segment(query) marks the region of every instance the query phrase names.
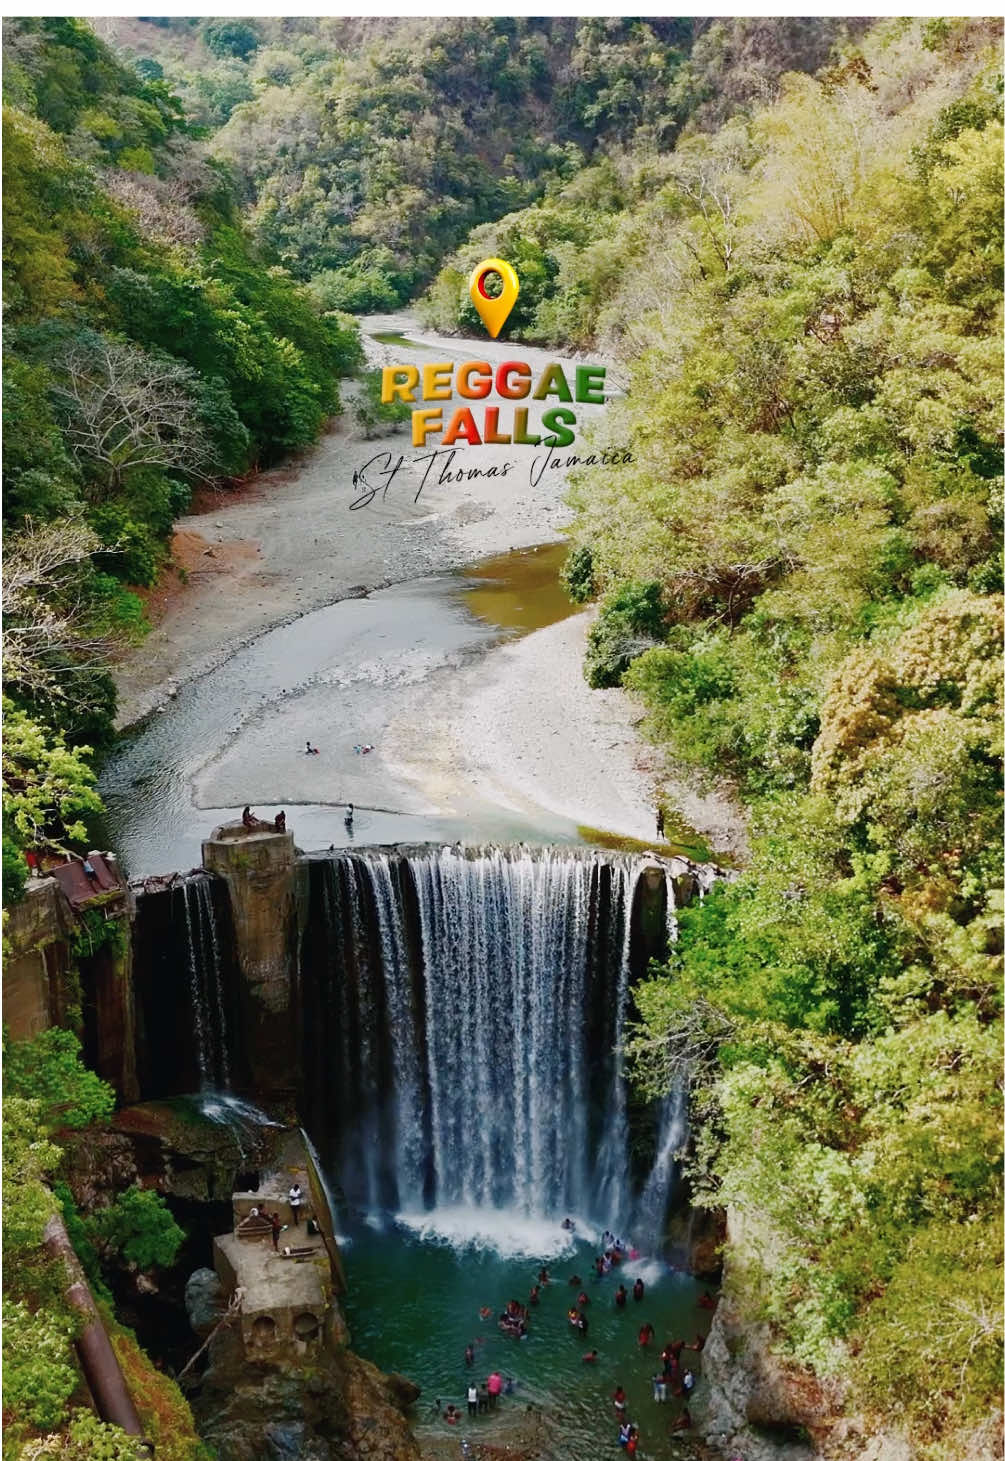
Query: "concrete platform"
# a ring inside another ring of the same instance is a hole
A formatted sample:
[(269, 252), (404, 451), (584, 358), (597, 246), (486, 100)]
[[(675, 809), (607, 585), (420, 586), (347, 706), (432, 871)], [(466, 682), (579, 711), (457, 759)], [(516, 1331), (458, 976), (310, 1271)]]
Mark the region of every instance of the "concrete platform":
[[(257, 1190), (233, 1193), (234, 1229), (214, 1239), (214, 1265), (228, 1297), (241, 1290), (239, 1328), (248, 1360), (272, 1361), (305, 1357), (326, 1344), (344, 1342), (344, 1324), (337, 1303), (333, 1301), (333, 1269), (330, 1255), (321, 1231), (308, 1232), (308, 1221), (314, 1211), (304, 1146), (298, 1130), (284, 1132), (277, 1145), (276, 1164), (270, 1172), (262, 1172)], [(276, 1213), (284, 1225), (275, 1248), (271, 1231), (252, 1237), (238, 1235), (240, 1225), (255, 1209), (270, 1215)], [(300, 1182), (305, 1199), (299, 1213), (300, 1223), (294, 1226), (287, 1193), (294, 1182)]]

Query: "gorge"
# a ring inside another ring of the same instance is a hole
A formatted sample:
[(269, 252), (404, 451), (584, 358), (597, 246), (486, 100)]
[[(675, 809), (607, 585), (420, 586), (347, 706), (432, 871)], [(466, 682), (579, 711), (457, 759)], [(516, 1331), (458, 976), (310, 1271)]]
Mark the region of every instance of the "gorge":
[[(118, 968), (134, 1018), (122, 1033), (133, 1049), (141, 1106), (125, 1107), (116, 1129), (154, 1131), (179, 1101), (237, 1135), (246, 1168), (269, 1133), (249, 1097), (283, 1121), (296, 1114), (334, 1188), (350, 1284), (349, 1315), (379, 1359), (387, 1352), (379, 1318), (401, 1310), (401, 1263), (441, 1283), (443, 1263), (460, 1265), (449, 1284), (457, 1292), (412, 1357), (423, 1381), (448, 1391), (470, 1319), (457, 1306), (476, 1272), (483, 1288), (527, 1282), (533, 1262), (574, 1259), (589, 1266), (602, 1228), (629, 1236), (649, 1287), (647, 1314), (681, 1326), (691, 1321), (692, 1289), (671, 1283), (661, 1261), (668, 1205), (680, 1264), (689, 1265), (696, 1231), (683, 1192), (674, 1192), (675, 1159), (687, 1141), (685, 1093), (648, 1107), (630, 1099), (620, 1054), (632, 1013), (632, 986), (673, 937), (677, 907), (703, 895), (723, 870), (679, 857), (558, 847), (423, 845), (300, 855), (292, 832), (250, 831), (237, 823), (219, 828), (204, 846), (205, 871), (135, 880), (118, 915), (128, 930)], [(8, 975), (8, 996), (30, 1034), (28, 985), (41, 982), (37, 1016), (56, 999), (59, 930), (27, 915), (48, 898), (40, 883), (11, 920), (16, 966)], [(549, 1353), (506, 1354), (505, 1363), (545, 1406), (555, 1386), (577, 1394), (583, 1368), (565, 1340), (545, 1339), (562, 1317), (541, 1313), (532, 1326)], [(600, 1444), (595, 1407), (585, 1396), (576, 1405), (572, 1447)], [(223, 1456), (243, 1457), (239, 1435), (253, 1401), (245, 1397), (231, 1431), (215, 1422), (211, 1433)], [(188, 1192), (192, 1150), (169, 1158), (160, 1179), (169, 1196)], [(216, 1390), (232, 1339), (211, 1346), (211, 1368), (196, 1386)], [(606, 1343), (630, 1356), (634, 1338), (627, 1321), (613, 1327)], [(85, 968), (82, 993), (85, 1009), (94, 1001)], [(186, 1144), (172, 1116), (170, 1142)], [(231, 1181), (246, 1185), (250, 1178), (233, 1168)]]

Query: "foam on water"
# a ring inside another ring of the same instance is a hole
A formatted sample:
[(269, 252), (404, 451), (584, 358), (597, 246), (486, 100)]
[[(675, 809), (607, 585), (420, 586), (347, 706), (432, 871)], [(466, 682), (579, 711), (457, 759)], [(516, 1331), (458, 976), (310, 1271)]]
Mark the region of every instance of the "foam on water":
[(216, 1124), (227, 1126), (247, 1125), (278, 1128), (282, 1124), (271, 1119), (261, 1108), (246, 1100), (223, 1091), (205, 1090), (195, 1098), (201, 1114)]
[(571, 1254), (579, 1238), (586, 1235), (578, 1228), (574, 1231), (563, 1229), (560, 1221), (533, 1217), (514, 1209), (493, 1209), (462, 1205), (440, 1207), (430, 1212), (397, 1214), (395, 1221), (422, 1241), (446, 1245), (456, 1249), (466, 1248), (491, 1252), (503, 1259), (527, 1258), (539, 1261), (550, 1261)]

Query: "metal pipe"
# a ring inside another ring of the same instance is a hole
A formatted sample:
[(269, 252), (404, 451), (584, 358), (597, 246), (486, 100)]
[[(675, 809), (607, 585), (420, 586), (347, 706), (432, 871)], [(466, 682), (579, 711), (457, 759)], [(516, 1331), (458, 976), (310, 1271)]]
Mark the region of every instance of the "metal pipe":
[[(43, 1241), (48, 1255), (62, 1263), (67, 1279), (64, 1295), (69, 1304), (82, 1318), (84, 1326), (74, 1342), (81, 1367), (101, 1419), (118, 1426), (130, 1436), (142, 1437), (143, 1429), (124, 1376), (61, 1217), (54, 1213), (46, 1223)], [(150, 1455), (154, 1449), (146, 1442)]]

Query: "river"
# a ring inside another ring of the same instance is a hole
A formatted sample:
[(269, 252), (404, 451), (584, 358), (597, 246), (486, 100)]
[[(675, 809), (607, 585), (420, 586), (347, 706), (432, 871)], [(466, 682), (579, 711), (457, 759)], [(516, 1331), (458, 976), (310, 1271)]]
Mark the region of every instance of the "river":
[[(652, 793), (630, 707), (618, 692), (588, 692), (578, 668), (589, 615), (575, 614), (556, 581), (562, 555), (564, 472), (531, 487), (531, 466), (542, 450), (532, 446), (485, 446), (460, 454), (481, 468), (506, 460), (516, 464), (506, 479), (426, 486), (418, 500), (400, 483), (359, 510), (352, 475), (387, 452), (412, 460), (410, 437), (399, 432), (364, 442), (341, 424), (306, 461), (262, 481), (258, 491), (183, 521), (180, 530), (207, 542), (208, 566), (178, 595), (146, 641), (118, 669), (124, 719), (136, 721), (101, 776), (111, 841), (132, 876), (196, 865), (202, 838), (249, 803), (263, 817), (284, 808), (303, 848), (359, 842), (489, 840), (577, 841), (597, 831), (642, 840), (653, 836)], [(422, 332), (408, 316), (383, 316), (365, 322), (371, 364), (518, 358), (537, 372), (552, 358), (544, 351), (486, 341), (445, 340)], [(697, 803), (684, 808), (687, 821), (724, 821)], [(603, 407), (576, 407), (579, 417), (596, 417)], [(354, 805), (352, 829), (345, 828), (343, 808)], [(532, 428), (542, 409), (531, 403)], [(577, 361), (563, 361), (571, 379)]]

